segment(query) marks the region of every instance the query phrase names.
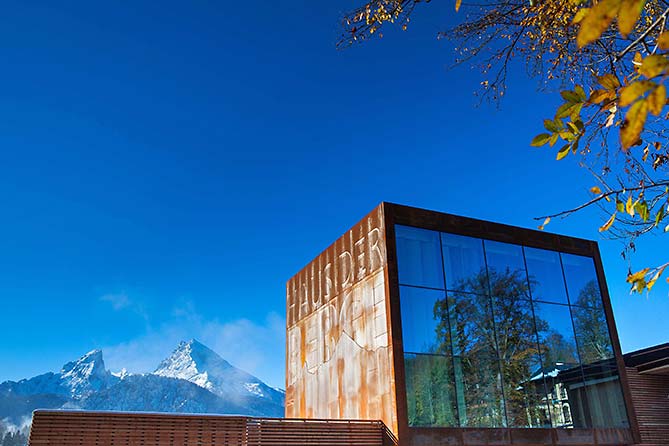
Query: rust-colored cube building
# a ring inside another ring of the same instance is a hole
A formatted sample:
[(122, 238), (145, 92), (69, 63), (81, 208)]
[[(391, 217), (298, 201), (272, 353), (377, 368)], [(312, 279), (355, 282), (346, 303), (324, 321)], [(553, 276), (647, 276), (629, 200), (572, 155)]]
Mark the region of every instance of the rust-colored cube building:
[(400, 445), (628, 445), (640, 440), (598, 249), (595, 242), (386, 203), (381, 204), (287, 282), (286, 418), (381, 419), (396, 434)]

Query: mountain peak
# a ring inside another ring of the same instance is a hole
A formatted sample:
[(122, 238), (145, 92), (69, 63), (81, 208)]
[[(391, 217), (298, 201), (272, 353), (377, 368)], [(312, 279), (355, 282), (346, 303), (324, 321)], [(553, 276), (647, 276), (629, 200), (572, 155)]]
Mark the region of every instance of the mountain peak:
[(102, 351), (96, 349), (87, 353), (77, 360), (68, 363), (63, 366), (60, 373), (60, 380), (70, 391), (72, 395), (82, 395), (92, 391), (98, 390), (108, 384), (109, 374), (105, 367)]
[(194, 383), (211, 391), (213, 384), (209, 378), (210, 372), (216, 374), (222, 371), (233, 368), (230, 364), (213, 351), (195, 339), (180, 342), (170, 356), (161, 362), (154, 374), (161, 376), (184, 379)]
[(84, 369), (92, 371), (93, 369), (100, 368), (104, 369), (105, 365), (104, 364), (103, 355), (102, 351), (97, 349), (89, 352), (84, 355), (77, 360), (66, 363), (61, 370), (61, 374), (65, 375), (68, 374), (75, 373)]
[(182, 341), (168, 358), (162, 361), (154, 373), (160, 376), (183, 379), (191, 382), (229, 400), (238, 401), (248, 398), (266, 398), (283, 405), (283, 395), (248, 373), (233, 366), (212, 350), (195, 339), (187, 341)]

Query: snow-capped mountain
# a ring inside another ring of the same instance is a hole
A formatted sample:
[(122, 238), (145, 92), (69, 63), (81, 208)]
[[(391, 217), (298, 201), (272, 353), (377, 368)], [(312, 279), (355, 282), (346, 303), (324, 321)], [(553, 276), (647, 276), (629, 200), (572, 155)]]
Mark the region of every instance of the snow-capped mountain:
[(283, 415), (284, 393), (268, 386), (257, 378), (233, 366), (207, 347), (196, 341), (181, 342), (169, 358), (162, 361), (155, 373), (143, 374), (132, 374), (125, 371), (113, 374), (105, 368), (102, 350), (91, 351), (77, 360), (64, 365), (59, 373), (48, 373), (16, 382), (8, 381), (0, 384), (0, 421), (17, 424), (29, 417), (34, 409), (56, 409), (60, 408), (94, 410), (108, 410), (229, 414), (278, 417)]
[(283, 411), (284, 399), (284, 394), (268, 386), (257, 378), (233, 366), (213, 351), (196, 340), (180, 343), (172, 355), (163, 361), (154, 372), (155, 375), (187, 380), (229, 401), (238, 402), (257, 400), (277, 404)]
[(0, 394), (9, 393), (16, 395), (56, 395), (64, 397), (80, 398), (89, 394), (112, 385), (119, 380), (106, 370), (101, 351), (96, 349), (86, 354), (76, 361), (70, 362), (64, 365), (59, 373), (48, 373), (28, 379), (24, 379), (17, 382), (8, 381), (0, 384)]

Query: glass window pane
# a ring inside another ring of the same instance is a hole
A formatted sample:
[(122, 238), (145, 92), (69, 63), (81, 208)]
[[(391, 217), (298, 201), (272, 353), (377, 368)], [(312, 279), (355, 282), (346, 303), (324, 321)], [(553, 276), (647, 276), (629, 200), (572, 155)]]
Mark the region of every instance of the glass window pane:
[(603, 309), (591, 308), (572, 306), (572, 316), (573, 316), (576, 339), (578, 344), (581, 361), (585, 364), (613, 358), (614, 354), (609, 334), (606, 318)]
[(494, 289), (494, 285), (505, 287), (503, 278), (508, 278), (519, 284), (525, 283), (523, 286), (525, 290), (525, 297), (529, 299), (529, 291), (527, 287), (527, 277), (523, 257), (522, 246), (486, 240), (484, 243), (488, 274), (491, 286), (491, 294), (496, 295), (500, 292)]
[(602, 301), (597, 278), (593, 259), (589, 257), (561, 253), (561, 257), (570, 301), (572, 305), (586, 306), (597, 308), (602, 308)]
[(443, 272), (439, 236), (439, 232), (404, 226), (396, 225), (397, 256), (399, 280), (400, 284), (444, 289)]
[(451, 324), (452, 347), (454, 355), (480, 354), (490, 357), (496, 356), (496, 347), (494, 325), (490, 297), (483, 295), (460, 293), (449, 293), (448, 307)]
[(574, 332), (570, 312), (568, 306), (554, 304), (542, 303), (538, 302), (534, 304), (536, 325), (539, 337), (539, 345), (541, 350), (542, 360), (544, 366), (552, 367), (553, 365), (562, 364), (574, 366), (579, 364)]
[(585, 390), (583, 384), (581, 367), (572, 365), (562, 364), (553, 364), (555, 365), (544, 367), (543, 371), (548, 392), (546, 401), (549, 409), (553, 427), (568, 428), (584, 428), (590, 425), (587, 404), (587, 399)]
[(558, 252), (532, 248), (524, 248), (527, 268), (530, 283), (532, 299), (540, 301), (561, 303), (568, 304), (565, 285), (560, 262), (560, 257)]
[[(451, 234), (443, 233), (441, 235), (447, 287), (449, 290), (473, 292), (470, 288), (475, 287), (480, 278), (486, 279), (485, 262), (482, 241), (479, 239)], [(486, 288), (485, 294), (489, 293)]]
[(555, 379), (547, 379), (548, 403), (554, 427), (565, 427), (566, 423), (561, 414), (565, 413), (564, 405), (569, 401), (568, 387), (578, 385), (580, 370), (575, 338), (569, 307), (564, 305), (534, 302), (535, 320), (539, 337), (539, 345), (543, 367), (543, 372), (546, 376)]
[[(445, 334), (448, 330), (447, 311), (439, 311), (440, 306), (446, 306), (445, 292), (441, 291), (403, 286), (400, 289), (400, 301), (402, 322), (403, 344), (404, 352), (423, 353), (451, 353), (450, 346), (445, 342), (450, 342)], [(443, 333), (439, 338), (437, 333)]]
[(449, 293), (448, 306), (451, 328), (452, 346), (454, 353), (454, 368), (458, 393), (458, 406), (461, 426), (474, 427), (499, 427), (506, 426), (505, 410), (501, 382), (501, 374), (496, 349), (494, 323), (489, 296), (461, 293)]
[(583, 365), (585, 392), (587, 400), (587, 405), (591, 421), (590, 427), (627, 427), (629, 424), (627, 418), (625, 405), (619, 379), (615, 358), (611, 358)]
[(504, 391), (507, 410), (507, 415), (509, 427), (529, 428), (544, 427), (551, 427), (551, 422), (549, 416), (549, 407), (547, 403), (547, 390), (545, 386), (545, 382), (537, 356), (530, 355), (526, 358), (514, 358), (510, 361), (501, 360), (504, 383)]
[[(507, 277), (502, 280), (506, 285), (507, 291), (493, 298), (493, 309), (497, 339), (497, 347), (501, 365), (509, 427), (551, 427), (545, 402), (546, 391), (542, 374), (533, 379), (541, 369), (531, 301), (525, 298), (525, 283), (516, 283)], [(497, 289), (501, 291), (503, 287), (499, 285)], [(513, 274), (507, 271), (506, 275)]]
[(409, 425), (428, 427), (432, 426), (445, 427), (458, 427), (456, 400), (453, 383), (453, 372), (451, 359), (445, 356), (404, 354), (404, 359), (407, 390), (407, 400)]
[(505, 407), (501, 384), (498, 358), (489, 356), (479, 351), (468, 351), (459, 356), (454, 357), (454, 369), (457, 388), (462, 389), (462, 398), (458, 398), (458, 410), (461, 427), (506, 427)]

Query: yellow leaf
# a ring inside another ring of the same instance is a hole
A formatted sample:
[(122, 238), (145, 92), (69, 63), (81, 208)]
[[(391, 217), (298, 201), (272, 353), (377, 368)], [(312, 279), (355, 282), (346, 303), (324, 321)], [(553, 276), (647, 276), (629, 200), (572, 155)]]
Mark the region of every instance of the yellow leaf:
[(581, 8), (575, 15), (572, 21), (572, 24), (577, 24), (581, 22), (588, 14), (590, 12), (590, 8)]
[(462, 0), (456, 0), (455, 3), (455, 8), (456, 12), (458, 12), (461, 6), (462, 2)]
[(623, 0), (620, 9), (618, 16), (618, 25), (620, 33), (623, 37), (627, 37), (633, 30), (635, 25), (641, 14), (645, 1), (646, 0)]
[(549, 223), (551, 219), (550, 217), (546, 217), (546, 218), (543, 223), (539, 226), (538, 227), (539, 230), (544, 230), (544, 227)]
[(588, 103), (597, 104), (609, 100), (613, 99), (615, 95), (611, 91), (605, 90), (596, 90), (591, 93)]
[(666, 102), (666, 88), (662, 83), (650, 93), (647, 98), (648, 106), (649, 111), (658, 117), (660, 115), (664, 106)]
[(603, 232), (608, 230), (613, 224), (615, 220), (616, 212), (614, 212), (604, 225), (599, 228), (599, 232)]
[(629, 196), (625, 206), (625, 210), (629, 215), (634, 216), (634, 209), (633, 205), (632, 198), (633, 197)]
[(661, 74), (669, 68), (669, 60), (665, 56), (661, 55), (654, 54), (647, 57), (643, 59), (642, 63), (639, 69), (640, 74), (641, 74), (648, 78), (652, 78)]
[(628, 149), (639, 141), (642, 130), (643, 132), (648, 110), (647, 100), (641, 99), (634, 103), (627, 112), (623, 125), (620, 130), (621, 142), (624, 150)]
[(650, 268), (645, 268), (633, 274), (629, 274), (625, 280), (629, 283), (633, 283), (639, 280), (643, 279), (650, 270)]
[(537, 147), (539, 147), (546, 144), (550, 140), (551, 136), (551, 134), (545, 133), (538, 135), (534, 137), (530, 143), (530, 146)]
[(567, 156), (569, 154), (570, 144), (568, 144), (564, 146), (558, 151), (556, 158), (556, 160), (560, 160)]
[(619, 106), (622, 107), (628, 106), (638, 98), (655, 87), (657, 85), (653, 82), (649, 81), (637, 81), (639, 82), (634, 82), (622, 88), (620, 92)]
[(611, 91), (616, 89), (620, 86), (620, 82), (616, 76), (610, 73), (605, 74), (605, 75), (597, 77), (597, 81), (607, 90)]
[(661, 33), (657, 40), (657, 44), (660, 49), (665, 50), (669, 49), (669, 32), (666, 32), (666, 31)]
[(583, 18), (577, 37), (577, 43), (580, 48), (599, 39), (602, 34), (609, 26), (618, 13), (622, 0), (601, 0), (591, 8), (590, 12)]
[(597, 186), (592, 186), (594, 187), (590, 188), (590, 192), (596, 195), (598, 195), (602, 193), (601, 189)]
[(655, 274), (653, 276), (648, 282), (646, 286), (647, 290), (650, 290), (658, 279), (663, 273), (665, 269), (669, 264), (665, 264), (657, 270)]

